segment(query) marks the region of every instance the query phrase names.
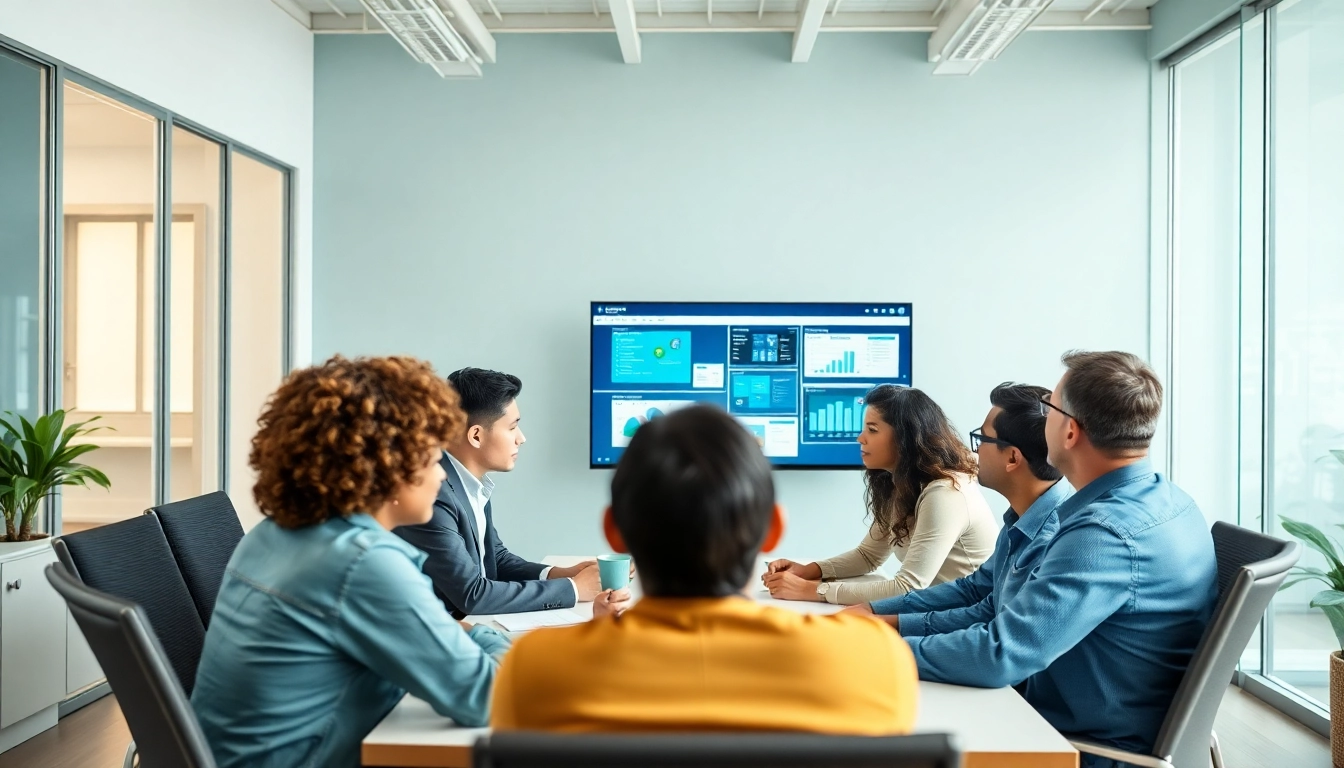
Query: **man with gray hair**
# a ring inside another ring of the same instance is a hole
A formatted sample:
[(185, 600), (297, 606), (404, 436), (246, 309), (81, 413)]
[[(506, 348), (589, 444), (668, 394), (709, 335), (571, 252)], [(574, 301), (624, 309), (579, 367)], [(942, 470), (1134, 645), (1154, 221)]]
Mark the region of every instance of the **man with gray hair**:
[[(1131, 752), (1150, 752), (1166, 713), (1216, 602), (1216, 560), (1208, 525), (1193, 499), (1154, 470), (1147, 456), (1163, 401), (1162, 387), (1153, 369), (1129, 352), (1074, 352), (1062, 356), (1067, 371), (1051, 393), (1041, 398), (1049, 460), (1078, 491), (1057, 508), (1059, 528), (1025, 586), (1003, 604), (990, 622), (952, 633), (907, 638), (923, 680), (989, 687), (1018, 686), (1025, 698), (1058, 730), (1069, 736)], [(1118, 765), (1114, 761), (1083, 754), (1082, 768)]]

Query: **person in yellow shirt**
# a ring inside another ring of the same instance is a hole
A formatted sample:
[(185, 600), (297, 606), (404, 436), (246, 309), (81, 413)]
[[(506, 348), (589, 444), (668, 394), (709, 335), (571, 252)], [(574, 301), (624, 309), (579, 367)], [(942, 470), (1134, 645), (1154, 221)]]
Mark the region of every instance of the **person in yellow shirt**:
[(695, 405), (647, 422), (635, 433), (614, 474), (604, 528), (612, 549), (633, 554), (645, 597), (625, 612), (614, 611), (578, 626), (537, 630), (519, 639), (502, 662), (494, 691), (492, 726), (497, 730), (521, 729), (569, 732), (639, 731), (774, 730), (863, 735), (904, 734), (913, 728), (917, 699), (917, 674), (910, 649), (888, 625), (855, 615), (808, 615), (762, 605), (745, 596), (761, 552), (773, 550), (784, 532), (784, 513), (776, 503), (770, 467), (751, 434), (720, 409)]

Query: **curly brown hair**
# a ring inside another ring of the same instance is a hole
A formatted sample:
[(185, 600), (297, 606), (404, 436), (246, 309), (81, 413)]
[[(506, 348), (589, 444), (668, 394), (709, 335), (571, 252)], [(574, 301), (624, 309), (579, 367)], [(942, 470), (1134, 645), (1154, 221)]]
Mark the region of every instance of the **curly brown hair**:
[(439, 452), (451, 437), (465, 429), (465, 418), (455, 392), (426, 362), (410, 357), (377, 357), (348, 359), (338, 355), (319, 365), (293, 372), (268, 401), (252, 444), (249, 464), (259, 475), (252, 491), (260, 510), (282, 527), (293, 529), (360, 512), (374, 512), (425, 466), (426, 458)]
[(957, 488), (960, 475), (976, 476), (978, 470), (977, 459), (963, 442), (942, 409), (922, 390), (886, 384), (876, 387), (866, 396), (866, 405), (876, 410), (887, 424), (894, 428), (898, 457), (895, 472), (884, 470), (867, 470), (865, 474), (867, 507), (881, 534), (889, 537), (892, 544), (901, 545), (908, 540), (915, 521), (917, 500), (928, 484), (939, 479), (950, 480)]

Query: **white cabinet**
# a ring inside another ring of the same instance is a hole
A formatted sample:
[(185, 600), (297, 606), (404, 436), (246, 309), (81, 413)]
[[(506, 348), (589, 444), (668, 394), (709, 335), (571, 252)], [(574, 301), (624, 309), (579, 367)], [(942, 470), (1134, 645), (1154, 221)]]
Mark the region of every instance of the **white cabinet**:
[(45, 578), (44, 568), (58, 558), (46, 542), (14, 551), (0, 559), (0, 729), (6, 728), (60, 702), (66, 696), (67, 636), (67, 610), (63, 601)]
[(66, 610), (67, 627), (66, 631), (67, 643), (66, 666), (65, 678), (67, 695), (72, 695), (93, 684), (100, 681), (105, 677), (87, 641), (73, 616)]

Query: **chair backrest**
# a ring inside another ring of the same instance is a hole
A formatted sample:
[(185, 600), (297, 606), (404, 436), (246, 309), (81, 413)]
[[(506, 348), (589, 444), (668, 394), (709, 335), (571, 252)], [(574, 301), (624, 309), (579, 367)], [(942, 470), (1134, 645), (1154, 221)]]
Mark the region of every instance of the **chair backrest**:
[(197, 668), (204, 645), (205, 631), (195, 604), (169, 547), (158, 518), (154, 515), (142, 516), (60, 537), (52, 543), (60, 560), (72, 574), (94, 589), (134, 603), (142, 608), (152, 624), (183, 689), (189, 695), (193, 688)]
[(957, 768), (961, 756), (950, 734), (924, 734), (890, 737), (865, 737), (791, 733), (733, 733), (557, 734), (521, 731), (496, 733), (478, 740), (473, 751), (473, 768), (632, 768), (648, 766), (663, 768), (912, 768)]
[(218, 491), (209, 494), (163, 505), (150, 510), (158, 518), (204, 626), (208, 627), (228, 561), (245, 533), (227, 493)]
[(1218, 521), (1211, 530), (1217, 559), (1218, 599), (1215, 610), (1193, 656), (1158, 735), (1153, 755), (1169, 759), (1178, 768), (1205, 768), (1209, 763), (1210, 736), (1218, 709), (1241, 655), (1277, 590), (1300, 555), (1300, 545)]
[(48, 580), (67, 603), (72, 615), (87, 639), (117, 698), (144, 767), (181, 766), (188, 768), (212, 768), (216, 765), (204, 736), (175, 673), (167, 662), (165, 654), (143, 611), (133, 603), (95, 590), (82, 583), (62, 564), (50, 564), (46, 570)]

